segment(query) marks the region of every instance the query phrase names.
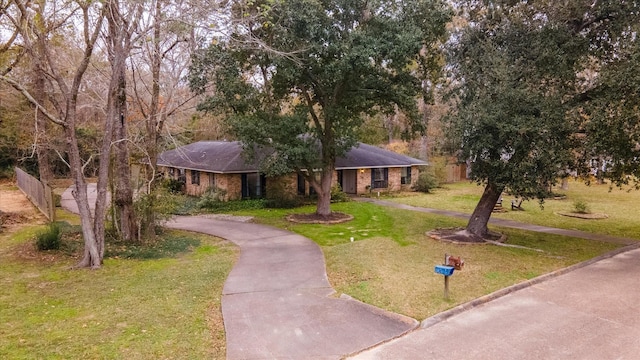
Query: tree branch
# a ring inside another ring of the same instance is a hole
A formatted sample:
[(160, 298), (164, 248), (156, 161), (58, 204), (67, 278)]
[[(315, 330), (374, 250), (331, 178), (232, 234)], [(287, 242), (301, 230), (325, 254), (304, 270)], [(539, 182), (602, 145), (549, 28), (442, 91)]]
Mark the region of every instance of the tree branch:
[(36, 100), (29, 92), (27, 89), (13, 79), (9, 78), (4, 75), (0, 75), (0, 80), (4, 81), (10, 85), (15, 89), (20, 92), (23, 96), (39, 110), (51, 121), (61, 126), (66, 127), (68, 124), (54, 115), (49, 112), (39, 103)]
[(62, 162), (69, 168), (71, 168), (71, 165), (65, 160), (63, 155), (60, 153), (58, 149), (54, 149), (54, 150)]
[(313, 108), (313, 103), (311, 98), (307, 90), (303, 86), (302, 91), (302, 92), (305, 98), (307, 105), (309, 109), (309, 112), (313, 119), (314, 123), (318, 129), (323, 130), (322, 124), (315, 111)]

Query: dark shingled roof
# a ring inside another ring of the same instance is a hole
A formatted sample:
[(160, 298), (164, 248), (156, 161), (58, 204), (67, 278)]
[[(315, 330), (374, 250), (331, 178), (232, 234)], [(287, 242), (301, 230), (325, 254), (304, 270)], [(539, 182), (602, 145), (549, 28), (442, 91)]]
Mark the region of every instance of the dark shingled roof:
[[(260, 167), (256, 164), (248, 163), (242, 155), (242, 146), (240, 142), (216, 141), (201, 141), (161, 153), (158, 157), (157, 165), (163, 166), (190, 169), (218, 173), (236, 173), (257, 172)], [(336, 159), (336, 169), (380, 168), (389, 167), (407, 167), (417, 165), (428, 165), (425, 161), (403, 155), (374, 146), (361, 143), (352, 149), (343, 157)]]
[(425, 161), (400, 154), (374, 146), (362, 143), (359, 143), (358, 146), (354, 147), (343, 157), (336, 159), (336, 169), (378, 168), (395, 167), (407, 167), (417, 165), (427, 165), (429, 164)]

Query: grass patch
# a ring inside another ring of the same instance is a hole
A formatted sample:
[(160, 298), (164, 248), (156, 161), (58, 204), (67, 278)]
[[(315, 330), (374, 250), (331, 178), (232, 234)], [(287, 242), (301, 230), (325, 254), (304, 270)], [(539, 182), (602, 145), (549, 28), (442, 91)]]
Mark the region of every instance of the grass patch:
[(192, 236), (180, 235), (175, 235), (171, 236), (167, 236), (152, 244), (147, 243), (139, 244), (133, 244), (122, 242), (112, 242), (107, 244), (105, 251), (105, 257), (110, 258), (143, 259), (158, 259), (168, 257), (175, 257), (177, 254), (191, 251), (200, 245), (200, 241)]
[[(393, 209), (380, 209), (398, 223), (405, 222), (413, 224), (411, 228), (401, 230), (408, 245), (403, 246), (387, 237), (377, 237), (354, 243), (322, 247), (325, 253), (329, 278), (335, 289), (371, 304), (421, 320), (452, 307), (505, 287), (591, 258), (614, 249), (618, 245), (558, 236), (506, 229), (498, 229), (508, 234), (509, 243), (543, 249), (543, 253), (527, 250), (486, 245), (459, 245), (439, 242), (426, 237), (423, 233), (435, 227), (456, 225), (454, 221), (441, 217)], [(450, 301), (443, 300), (443, 277), (434, 273), (434, 265), (442, 263), (445, 253), (464, 257), (465, 269), (456, 272), (450, 282)]]
[[(633, 190), (629, 191), (616, 188), (610, 189), (610, 185), (606, 184), (602, 185), (595, 184), (587, 185), (578, 181), (569, 181), (569, 190), (563, 191), (555, 187), (552, 192), (567, 195), (559, 200), (547, 199), (543, 204), (542, 208), (537, 200), (524, 201), (522, 206), (526, 211), (510, 211), (511, 200), (515, 198), (507, 194), (503, 195), (503, 205), (508, 211), (501, 213), (494, 213), (491, 218), (503, 218), (533, 224), (566, 229), (572, 229), (615, 236), (640, 239), (640, 219), (637, 215), (640, 202), (640, 191)], [(415, 206), (458, 211), (471, 214), (481, 195), (483, 188), (473, 183), (465, 182), (461, 182), (453, 184), (448, 184), (443, 188), (435, 189), (432, 194), (407, 193), (406, 196), (389, 198), (388, 200)], [(588, 204), (590, 212), (609, 215), (607, 219), (590, 219), (572, 218), (558, 215), (558, 213), (575, 211), (575, 202)]]
[(285, 218), (287, 214), (298, 213), (311, 213), (315, 211), (315, 206), (306, 206), (293, 209), (267, 209), (259, 211), (244, 210), (235, 213), (239, 215), (248, 215), (257, 217), (260, 222), (290, 230), (313, 239), (321, 246), (331, 246), (350, 242), (351, 236), (356, 241), (378, 237), (388, 237), (402, 246), (409, 244), (402, 232), (396, 230), (411, 227), (409, 223), (395, 223), (393, 218), (389, 216), (387, 212), (381, 211), (377, 206), (355, 202), (332, 203), (332, 210), (354, 215), (354, 220), (343, 223), (330, 225), (320, 224), (296, 224), (288, 222)]
[(36, 236), (36, 245), (37, 249), (41, 251), (48, 250), (58, 250), (60, 247), (61, 233), (60, 224), (56, 222), (51, 222), (47, 227), (47, 229), (39, 231)]
[[(33, 246), (34, 236), (43, 226), (25, 228), (16, 234), (0, 234), (0, 278), (2, 289), (0, 296), (0, 317), (4, 325), (0, 328), (0, 358), (14, 359), (25, 358), (67, 359), (72, 358), (125, 358), (146, 359), (169, 358), (225, 358), (225, 340), (220, 305), (220, 296), (223, 284), (237, 256), (237, 248), (214, 237), (169, 230), (164, 240), (154, 244), (153, 256), (147, 256), (141, 248), (105, 259), (105, 267), (96, 271), (68, 269), (78, 260), (69, 250), (50, 252), (35, 258), (26, 249)], [(76, 241), (64, 237), (72, 233), (72, 226), (62, 227), (63, 243)]]

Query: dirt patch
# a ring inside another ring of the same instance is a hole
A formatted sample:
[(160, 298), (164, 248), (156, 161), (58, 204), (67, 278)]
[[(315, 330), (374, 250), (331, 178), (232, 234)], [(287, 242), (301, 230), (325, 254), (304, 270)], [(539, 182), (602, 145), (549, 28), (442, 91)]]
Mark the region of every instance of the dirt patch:
[(79, 259), (81, 254), (73, 254), (76, 256), (71, 256), (61, 251), (55, 250), (50, 250), (40, 251), (36, 248), (35, 241), (29, 241), (12, 248), (10, 253), (12, 257), (25, 261), (31, 261), (42, 264), (43, 263), (51, 264), (66, 260), (71, 264), (72, 260)]
[(598, 213), (586, 213), (564, 212), (557, 212), (556, 214), (558, 215), (576, 218), (584, 219), (589, 220), (604, 219), (608, 218), (608, 214)]
[(463, 228), (440, 228), (442, 229), (437, 229), (427, 232), (427, 235), (431, 238), (435, 240), (449, 242), (459, 244), (486, 244), (490, 242), (493, 243), (503, 243), (506, 239), (506, 235), (493, 232), (489, 232), (486, 237), (482, 237), (469, 233)]
[(14, 231), (25, 225), (42, 224), (46, 223), (46, 218), (37, 210), (20, 190), (13, 188), (7, 184), (0, 185), (0, 230), (10, 231)]
[(288, 221), (296, 223), (313, 224), (334, 224), (347, 222), (352, 220), (354, 216), (338, 212), (333, 212), (326, 216), (322, 216), (315, 213), (307, 214), (291, 214), (286, 217)]

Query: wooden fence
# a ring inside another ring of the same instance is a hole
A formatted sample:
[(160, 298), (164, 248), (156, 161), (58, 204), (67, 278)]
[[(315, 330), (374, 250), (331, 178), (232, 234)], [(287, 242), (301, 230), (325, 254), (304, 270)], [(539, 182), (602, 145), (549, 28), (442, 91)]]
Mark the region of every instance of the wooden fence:
[(445, 168), (446, 174), (446, 182), (451, 183), (458, 182), (466, 179), (466, 164), (447, 164)]
[(15, 168), (16, 177), (17, 181), (17, 185), (27, 197), (50, 221), (54, 221), (55, 214), (54, 207), (53, 195), (50, 187), (44, 184), (37, 179), (18, 168)]

